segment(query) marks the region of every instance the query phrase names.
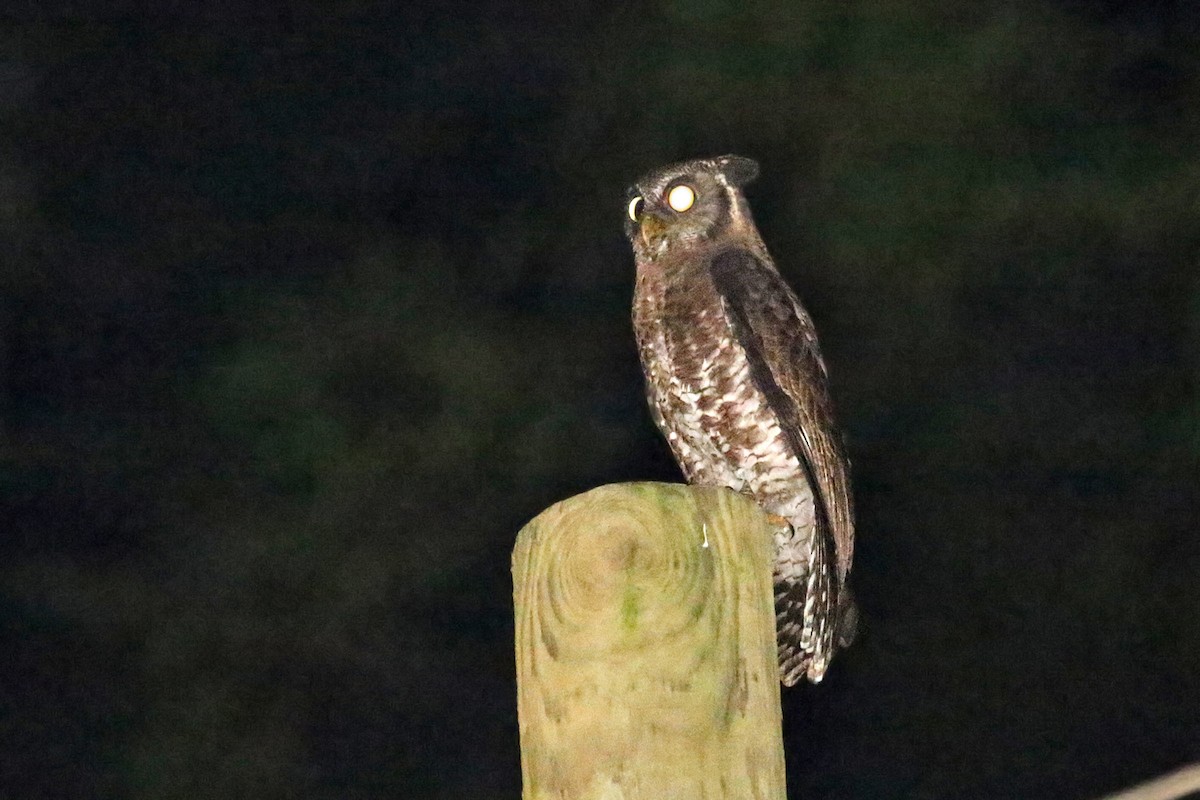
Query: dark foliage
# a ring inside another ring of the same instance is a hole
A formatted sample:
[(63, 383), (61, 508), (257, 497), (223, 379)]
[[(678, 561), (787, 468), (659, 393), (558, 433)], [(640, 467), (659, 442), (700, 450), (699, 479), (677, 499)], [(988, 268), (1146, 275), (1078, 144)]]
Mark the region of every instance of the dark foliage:
[(508, 557), (516, 529), (549, 503), (607, 481), (679, 478), (645, 411), (629, 319), (632, 261), (620, 234), (624, 183), (663, 162), (731, 151), (759, 158), (764, 174), (749, 192), (769, 246), (817, 320), (854, 466), (861, 532), (855, 574), (865, 630), (822, 685), (785, 694), (790, 786), (800, 798), (1052, 798), (1092, 796), (1200, 757), (1200, 399), (1200, 154), (1200, 13), (1177, 2), (675, 2), (558, 7), (359, 3), (293, 3), (288, 14), (186, 16), (38, 11), (0, 25), (0, 796), (22, 797), (513, 798), (519, 791)]

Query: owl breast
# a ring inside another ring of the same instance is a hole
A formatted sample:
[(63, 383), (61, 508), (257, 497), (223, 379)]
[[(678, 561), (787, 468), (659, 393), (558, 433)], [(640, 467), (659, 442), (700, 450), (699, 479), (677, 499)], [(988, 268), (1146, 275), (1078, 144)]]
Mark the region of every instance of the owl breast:
[(652, 412), (690, 483), (723, 485), (752, 495), (766, 511), (784, 517), (796, 528), (812, 525), (814, 512), (812, 492), (799, 459), (791, 449), (766, 396), (755, 386), (746, 354), (731, 330), (717, 297), (703, 307), (687, 309), (686, 317), (670, 313), (670, 309), (635, 320)]

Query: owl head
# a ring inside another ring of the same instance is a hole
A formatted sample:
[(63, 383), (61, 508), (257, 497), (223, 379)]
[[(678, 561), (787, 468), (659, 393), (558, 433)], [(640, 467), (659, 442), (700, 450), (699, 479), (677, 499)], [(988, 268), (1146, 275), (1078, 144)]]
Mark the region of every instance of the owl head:
[(653, 260), (670, 248), (691, 246), (712, 239), (736, 222), (749, 220), (749, 212), (740, 188), (757, 177), (759, 166), (754, 160), (734, 155), (675, 163), (647, 173), (627, 190), (625, 231), (639, 259)]

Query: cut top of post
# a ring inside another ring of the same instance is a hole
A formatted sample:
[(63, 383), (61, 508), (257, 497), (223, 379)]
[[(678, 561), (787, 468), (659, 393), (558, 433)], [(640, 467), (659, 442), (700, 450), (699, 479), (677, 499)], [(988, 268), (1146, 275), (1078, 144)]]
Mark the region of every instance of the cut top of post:
[(525, 800), (662, 800), (666, 798), (755, 798), (785, 800), (772, 580), (773, 536), (765, 515), (752, 501), (727, 489), (654, 483), (608, 485), (559, 503), (539, 515), (520, 532), (513, 557), (518, 695)]

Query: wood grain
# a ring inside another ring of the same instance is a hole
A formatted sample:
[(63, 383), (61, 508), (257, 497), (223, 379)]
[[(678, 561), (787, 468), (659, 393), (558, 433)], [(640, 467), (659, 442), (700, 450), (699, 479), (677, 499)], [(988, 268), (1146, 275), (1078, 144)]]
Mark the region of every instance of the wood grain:
[(651, 483), (603, 486), (550, 507), (521, 530), (513, 554), (518, 700), (525, 800), (666, 800), (680, 798), (786, 800), (771, 576), (772, 540), (766, 517), (752, 501), (727, 489)]

